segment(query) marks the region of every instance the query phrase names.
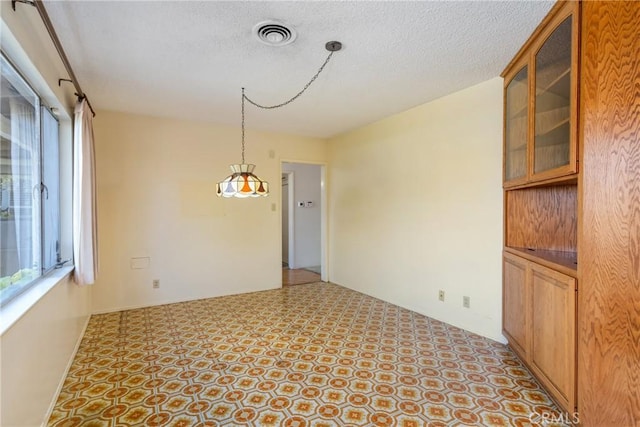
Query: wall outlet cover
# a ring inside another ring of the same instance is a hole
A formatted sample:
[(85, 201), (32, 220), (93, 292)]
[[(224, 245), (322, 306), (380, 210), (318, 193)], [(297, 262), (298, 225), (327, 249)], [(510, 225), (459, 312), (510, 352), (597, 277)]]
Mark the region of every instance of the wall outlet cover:
[(470, 308), (470, 297), (468, 296), (463, 296), (463, 307), (468, 308)]

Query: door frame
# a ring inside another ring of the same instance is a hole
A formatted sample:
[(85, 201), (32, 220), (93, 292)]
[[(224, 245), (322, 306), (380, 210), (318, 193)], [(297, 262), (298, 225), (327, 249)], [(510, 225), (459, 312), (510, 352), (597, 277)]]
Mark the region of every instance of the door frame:
[[(295, 187), (294, 178), (294, 172), (281, 171), (281, 178), (284, 174), (287, 176), (288, 206), (288, 257), (287, 261), (289, 268), (294, 269), (296, 264), (295, 255), (295, 222), (294, 185)], [(281, 211), (281, 218), (282, 216), (282, 197), (280, 197)], [(282, 228), (282, 220), (280, 221), (281, 225)], [(281, 236), (282, 234), (282, 229), (281, 230)]]
[[(321, 204), (320, 238), (321, 250), (321, 280), (325, 282), (329, 282), (328, 255), (328, 216), (327, 193), (327, 166), (326, 162), (309, 161), (285, 158), (281, 158), (279, 166), (279, 176), (281, 177), (283, 173), (290, 173), (283, 171), (283, 163), (291, 163), (316, 165), (320, 166)], [(295, 202), (293, 194), (293, 187), (290, 180), (289, 192), (289, 236), (290, 244), (289, 248), (290, 252), (289, 257), (290, 261), (292, 258), (291, 252), (295, 245), (291, 246), (291, 241), (295, 235), (292, 231), (295, 217), (292, 213), (295, 209)], [(279, 197), (280, 213), (282, 219), (282, 197)], [(282, 228), (282, 220), (279, 220), (280, 226)], [(282, 230), (280, 227), (280, 236), (282, 236)], [(280, 238), (280, 243), (282, 246), (282, 238)], [(280, 247), (280, 255), (282, 252), (282, 247)], [(295, 263), (295, 254), (293, 259)]]

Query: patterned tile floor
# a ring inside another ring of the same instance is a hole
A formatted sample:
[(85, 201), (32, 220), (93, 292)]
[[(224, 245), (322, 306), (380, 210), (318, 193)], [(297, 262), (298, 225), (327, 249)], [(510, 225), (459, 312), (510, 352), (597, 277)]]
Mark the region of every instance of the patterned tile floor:
[(255, 293), (216, 298), (93, 316), (48, 423), (52, 426), (284, 426), (288, 427), (361, 426), (535, 426), (542, 414), (558, 413), (555, 405), (506, 346), (401, 308), (333, 284), (317, 283)]

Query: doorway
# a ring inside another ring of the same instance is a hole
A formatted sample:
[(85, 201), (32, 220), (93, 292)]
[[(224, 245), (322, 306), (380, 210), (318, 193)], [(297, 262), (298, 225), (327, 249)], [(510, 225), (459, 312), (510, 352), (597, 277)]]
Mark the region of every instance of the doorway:
[(282, 223), (282, 256), (283, 286), (293, 285), (323, 281), (326, 274), (324, 247), (325, 196), (324, 189), (324, 165), (283, 161), (281, 176), (282, 182), (281, 201)]

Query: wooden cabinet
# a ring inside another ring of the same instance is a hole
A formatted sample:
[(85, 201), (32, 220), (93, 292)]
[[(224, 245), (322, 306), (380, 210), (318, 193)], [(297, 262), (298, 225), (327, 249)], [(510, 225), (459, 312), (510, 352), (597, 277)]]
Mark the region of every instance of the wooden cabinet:
[(640, 426), (640, 254), (638, 240), (640, 233), (640, 73), (640, 2), (558, 2), (504, 71), (504, 243), (503, 328), (510, 345), (565, 411), (578, 414), (581, 426)]
[(502, 74), (505, 80), (504, 96), (505, 100), (504, 109), (505, 118), (504, 129), (504, 188), (520, 186), (530, 183), (548, 181), (572, 175), (577, 172), (577, 158), (578, 80), (579, 2), (569, 2), (558, 4)]
[(576, 279), (505, 251), (503, 258), (503, 333), (507, 338), (511, 347), (526, 364), (561, 406), (568, 412), (573, 412), (576, 406)]
[(576, 339), (578, 256), (579, 189), (578, 150), (578, 95), (580, 24), (580, 2), (558, 2), (504, 71), (504, 210), (503, 307), (503, 331), (510, 345), (565, 411), (572, 413), (576, 410)]

